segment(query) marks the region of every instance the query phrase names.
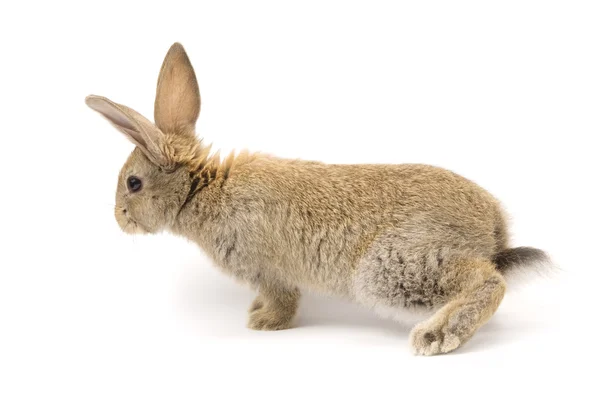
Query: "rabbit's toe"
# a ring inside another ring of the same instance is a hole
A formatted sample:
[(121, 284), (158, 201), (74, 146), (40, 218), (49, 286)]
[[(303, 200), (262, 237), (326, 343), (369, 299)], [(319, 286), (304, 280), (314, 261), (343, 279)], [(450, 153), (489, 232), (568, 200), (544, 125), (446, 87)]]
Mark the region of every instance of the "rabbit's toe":
[(255, 330), (281, 330), (291, 328), (293, 315), (291, 316), (277, 312), (277, 311), (267, 309), (263, 306), (250, 314), (248, 324), (248, 328)]
[(443, 353), (447, 353), (454, 350), (460, 346), (461, 342), (458, 336), (447, 332), (440, 327), (430, 326), (430, 324), (424, 323), (418, 325), (411, 331), (410, 338), (410, 344), (415, 354), (429, 356)]

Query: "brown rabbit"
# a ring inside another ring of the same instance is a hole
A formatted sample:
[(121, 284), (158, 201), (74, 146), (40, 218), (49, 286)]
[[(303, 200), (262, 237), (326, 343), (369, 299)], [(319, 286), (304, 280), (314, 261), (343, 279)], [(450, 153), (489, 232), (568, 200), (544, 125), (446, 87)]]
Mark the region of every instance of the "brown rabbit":
[(116, 196), (115, 218), (126, 233), (152, 233), (167, 230), (194, 241), (225, 271), (259, 291), (251, 306), (248, 327), (259, 330), (274, 330), (290, 328), (298, 306), (301, 289), (311, 289), (348, 298), (373, 309), (378, 313), (404, 320), (407, 316), (430, 317), (413, 328), (409, 339), (416, 354), (430, 355), (452, 351), (468, 340), (495, 312), (505, 293), (505, 274), (525, 264), (546, 260), (543, 251), (531, 248), (508, 248), (507, 229), (502, 209), (493, 196), (472, 182), (447, 170), (425, 165), (329, 165), (318, 162), (283, 159), (245, 152), (222, 159), (195, 137), (195, 125), (200, 109), (200, 95), (194, 71), (182, 46), (175, 42), (166, 56), (160, 72), (155, 103), (155, 124), (129, 108), (98, 96), (88, 96), (86, 103), (105, 117), (137, 146), (120, 172)]

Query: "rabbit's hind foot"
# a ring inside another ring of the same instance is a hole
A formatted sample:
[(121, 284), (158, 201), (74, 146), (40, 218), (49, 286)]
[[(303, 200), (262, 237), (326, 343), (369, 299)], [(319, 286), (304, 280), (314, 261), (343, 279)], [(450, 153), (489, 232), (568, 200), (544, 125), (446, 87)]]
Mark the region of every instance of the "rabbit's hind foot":
[[(486, 267), (480, 270), (479, 278), (475, 281), (470, 280), (462, 285), (465, 289), (457, 294), (454, 298), (427, 320), (415, 326), (411, 332), (409, 340), (414, 353), (418, 355), (433, 355), (451, 352), (461, 346), (472, 337), (479, 328), (489, 320), (498, 307), (503, 297), (505, 290), (505, 283), (503, 277), (498, 273)], [(471, 267), (475, 267), (477, 263), (485, 263), (485, 261), (468, 261)], [(472, 279), (474, 274), (467, 274)]]

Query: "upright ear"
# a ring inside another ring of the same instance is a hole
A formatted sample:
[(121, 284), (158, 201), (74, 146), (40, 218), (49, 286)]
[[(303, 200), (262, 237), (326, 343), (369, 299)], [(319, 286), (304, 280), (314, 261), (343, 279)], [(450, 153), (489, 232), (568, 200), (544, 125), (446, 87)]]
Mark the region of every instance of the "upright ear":
[(170, 48), (165, 58), (159, 74), (155, 103), (155, 123), (164, 133), (193, 132), (200, 110), (200, 94), (194, 70), (184, 49), (180, 43), (175, 43)]
[(106, 98), (99, 96), (91, 95), (86, 98), (86, 103), (89, 107), (98, 112), (108, 120), (116, 128), (120, 131), (132, 142), (143, 151), (144, 154), (156, 165), (165, 167), (169, 167), (169, 161), (165, 153), (160, 149), (164, 148), (164, 135), (154, 124), (137, 112), (123, 105), (117, 104)]

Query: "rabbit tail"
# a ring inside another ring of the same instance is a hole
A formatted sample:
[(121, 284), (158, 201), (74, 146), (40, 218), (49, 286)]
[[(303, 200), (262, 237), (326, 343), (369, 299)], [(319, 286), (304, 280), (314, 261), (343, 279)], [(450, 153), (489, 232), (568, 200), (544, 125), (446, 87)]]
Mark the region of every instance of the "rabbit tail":
[(531, 247), (518, 247), (502, 250), (493, 257), (492, 261), (496, 266), (496, 268), (504, 277), (510, 287), (515, 282), (521, 283), (529, 281), (533, 278), (544, 276), (548, 274), (552, 269), (552, 265), (548, 256), (545, 252), (539, 249)]

